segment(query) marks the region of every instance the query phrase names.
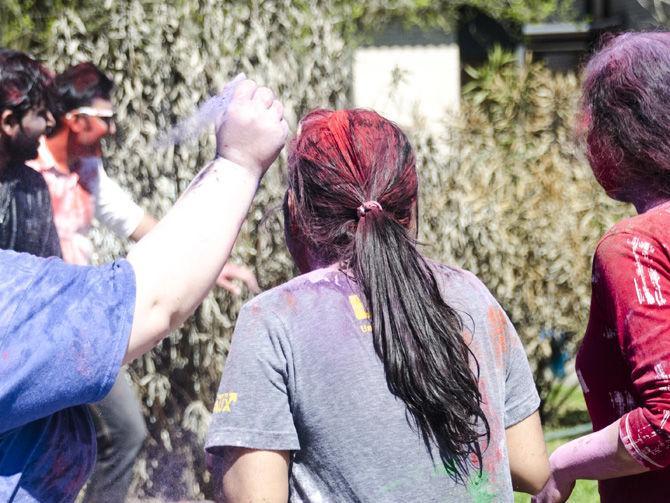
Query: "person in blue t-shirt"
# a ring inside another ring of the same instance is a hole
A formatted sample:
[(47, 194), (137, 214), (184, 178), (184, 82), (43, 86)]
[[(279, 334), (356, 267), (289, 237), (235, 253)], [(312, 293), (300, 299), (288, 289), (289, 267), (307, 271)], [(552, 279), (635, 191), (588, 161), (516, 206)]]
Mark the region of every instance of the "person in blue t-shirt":
[(95, 456), (95, 434), (88, 411), (81, 405), (100, 400), (110, 390), (121, 365), (148, 351), (189, 316), (211, 288), (226, 261), (262, 177), (283, 146), (288, 131), (281, 104), (269, 89), (257, 86), (252, 80), (238, 82), (224, 120), (217, 121), (217, 156), (200, 173), (162, 221), (132, 249), (127, 258), (100, 267), (67, 265), (57, 258), (45, 259), (10, 251), (0, 251), (0, 501), (73, 501), (91, 472)]

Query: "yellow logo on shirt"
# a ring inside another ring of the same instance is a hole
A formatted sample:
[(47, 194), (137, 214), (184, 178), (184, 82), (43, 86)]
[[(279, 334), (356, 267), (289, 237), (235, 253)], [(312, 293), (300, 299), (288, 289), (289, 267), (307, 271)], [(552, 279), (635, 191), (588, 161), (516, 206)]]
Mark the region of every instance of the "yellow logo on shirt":
[[(355, 316), (357, 320), (370, 320), (371, 316), (366, 310), (359, 296), (354, 294), (349, 296), (349, 301), (353, 309)], [(360, 326), (361, 331), (364, 333), (372, 333), (372, 327), (370, 323), (365, 323)]]
[(366, 311), (364, 306), (361, 300), (358, 295), (353, 294), (349, 296), (349, 300), (354, 312), (355, 316), (358, 320), (363, 320), (370, 319), (370, 314)]
[(231, 412), (231, 404), (237, 402), (237, 393), (233, 392), (225, 393), (218, 394), (214, 406), (213, 411), (214, 413)]

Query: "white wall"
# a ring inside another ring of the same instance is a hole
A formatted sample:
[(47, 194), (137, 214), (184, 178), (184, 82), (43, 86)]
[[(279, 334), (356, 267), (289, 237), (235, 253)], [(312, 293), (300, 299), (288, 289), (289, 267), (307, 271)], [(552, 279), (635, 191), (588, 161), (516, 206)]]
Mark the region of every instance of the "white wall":
[[(458, 110), (460, 99), (460, 63), (458, 46), (454, 43), (440, 45), (378, 46), (357, 48), (354, 56), (353, 79), (353, 100), (355, 106), (374, 109), (384, 116), (396, 122), (403, 127), (437, 127), (440, 121), (444, 121), (447, 112)], [(400, 76), (399, 82), (393, 83), (393, 75)]]

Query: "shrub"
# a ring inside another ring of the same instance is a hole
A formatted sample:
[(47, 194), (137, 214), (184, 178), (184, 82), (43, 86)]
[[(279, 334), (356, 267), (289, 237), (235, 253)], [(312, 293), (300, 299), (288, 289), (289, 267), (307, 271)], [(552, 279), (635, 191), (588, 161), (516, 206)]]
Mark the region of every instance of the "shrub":
[(558, 404), (551, 393), (552, 385), (561, 378), (563, 361), (572, 357), (584, 330), (589, 311), (591, 259), (597, 240), (612, 223), (630, 211), (625, 206), (608, 199), (593, 178), (574, 127), (579, 105), (579, 83), (574, 74), (556, 75), (537, 62), (520, 65), (513, 56), (494, 49), (486, 66), (468, 70), (473, 79), (464, 90), (461, 114), (446, 125), (446, 137), (431, 144), (443, 146), (441, 154), (435, 147), (422, 151), (423, 197), (422, 235), (430, 254), (468, 269), (478, 275), (491, 290), (508, 313), (520, 334), (535, 373), (536, 383), (543, 401), (542, 416), (550, 419)]

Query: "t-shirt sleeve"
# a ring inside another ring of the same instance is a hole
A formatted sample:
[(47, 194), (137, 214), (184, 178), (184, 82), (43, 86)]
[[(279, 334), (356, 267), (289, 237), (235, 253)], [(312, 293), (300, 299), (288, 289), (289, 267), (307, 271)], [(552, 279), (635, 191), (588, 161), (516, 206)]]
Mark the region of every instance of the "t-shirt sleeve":
[(131, 329), (135, 300), (135, 278), (131, 265), (123, 260), (99, 267), (69, 265), (58, 259), (45, 259), (0, 250), (0, 411), (0, 433), (71, 406), (98, 401), (108, 393), (114, 382), (125, 354)]
[(290, 347), (283, 324), (275, 314), (259, 304), (261, 296), (245, 306), (240, 312), (214, 406), (205, 449), (212, 452), (222, 447), (231, 446), (267, 450), (298, 450), (300, 446), (291, 410), (290, 381), (289, 370), (292, 361)]
[(670, 466), (670, 354), (670, 265), (665, 247), (651, 238), (624, 233), (607, 236), (599, 245), (594, 258), (594, 274), (597, 278), (604, 309), (616, 327), (618, 343), (630, 370), (630, 377), (637, 406), (625, 413), (620, 420), (620, 437), (628, 452), (639, 462), (648, 468), (655, 469)]
[[(476, 298), (485, 310), (486, 328), (486, 333), (491, 350), (490, 354), (499, 377), (503, 380), (501, 391), (504, 391), (504, 427), (508, 428), (530, 416), (539, 408), (540, 400), (534, 381), (525, 350), (515, 329), (504, 310), (482, 282), (471, 273), (467, 272), (469, 290), (473, 290), (477, 293)], [(490, 353), (482, 350), (482, 357)]]
[(498, 306), (501, 314), (504, 318), (504, 334), (505, 340), (503, 350), (505, 354), (506, 369), (505, 388), (505, 428), (509, 428), (530, 416), (539, 408), (540, 400), (535, 384), (524, 347), (513, 325), (503, 310)]
[(101, 162), (98, 168), (96, 203), (95, 206), (96, 217), (100, 223), (110, 229), (118, 236), (122, 238), (127, 238), (133, 233), (140, 223), (145, 213), (144, 209), (135, 203), (129, 194), (125, 191), (111, 178), (106, 174)]

